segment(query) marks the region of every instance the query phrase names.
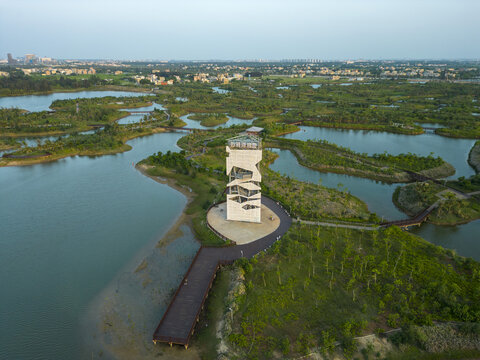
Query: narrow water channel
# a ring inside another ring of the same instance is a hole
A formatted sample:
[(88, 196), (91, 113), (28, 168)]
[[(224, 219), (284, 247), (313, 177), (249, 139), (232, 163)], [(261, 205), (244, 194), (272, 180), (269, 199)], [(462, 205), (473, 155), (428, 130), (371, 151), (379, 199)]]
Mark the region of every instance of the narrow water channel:
[(428, 156), (431, 152), (436, 156), (440, 156), (455, 167), (456, 173), (450, 178), (457, 178), (461, 176), (469, 177), (474, 174), (474, 170), (467, 162), (468, 155), (470, 150), (474, 144), (476, 140), (464, 139), (457, 139), (444, 137), (431, 133), (427, 133), (420, 135), (405, 135), (382, 132), (358, 130), (346, 130), (304, 126), (300, 126), (300, 131), (283, 136), (286, 138), (304, 140), (302, 141), (320, 139), (345, 147), (349, 148), (357, 152), (370, 154), (387, 152), (394, 155), (408, 152), (424, 156)]
[(376, 213), (379, 217), (388, 220), (393, 220), (402, 219), (407, 216), (397, 209), (392, 202), (392, 195), (398, 184), (389, 184), (362, 178), (340, 174), (330, 173), (325, 173), (310, 169), (299, 164), (297, 160), (290, 150), (270, 149), (270, 150), (280, 155), (270, 167), (273, 170), (305, 182), (320, 184), (327, 187), (345, 190), (367, 203), (369, 210)]
[[(300, 165), (294, 155), (288, 150), (270, 149), (280, 155), (271, 166), (272, 169), (281, 173), (298, 179), (302, 181), (308, 181), (314, 183), (318, 183), (331, 188), (338, 188), (338, 184), (342, 184), (351, 193), (367, 203), (370, 211), (375, 212), (379, 216), (391, 220), (402, 219), (408, 217), (398, 210), (391, 201), (394, 188), (400, 184), (389, 184), (345, 175), (319, 172)], [(441, 226), (425, 223), (418, 227), (413, 227), (409, 230), (432, 243), (446, 248), (455, 250), (458, 254), (480, 261), (480, 219), (467, 224), (455, 226)]]

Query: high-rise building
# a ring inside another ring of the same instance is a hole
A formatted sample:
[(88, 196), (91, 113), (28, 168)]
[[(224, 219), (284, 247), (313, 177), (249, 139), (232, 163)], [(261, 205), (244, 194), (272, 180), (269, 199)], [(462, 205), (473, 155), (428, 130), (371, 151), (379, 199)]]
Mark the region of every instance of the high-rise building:
[(248, 134), (244, 134), (228, 140), (226, 148), (228, 155), (226, 159), (226, 172), (229, 177), (226, 194), (227, 200), (227, 211), (226, 216), (227, 220), (243, 221), (261, 223), (261, 175), (259, 169), (259, 164), (262, 158), (262, 152), (261, 139), (254, 135)]
[(9, 53), (7, 54), (8, 64), (12, 65), (15, 64), (16, 64), (16, 60), (13, 58), (11, 53)]

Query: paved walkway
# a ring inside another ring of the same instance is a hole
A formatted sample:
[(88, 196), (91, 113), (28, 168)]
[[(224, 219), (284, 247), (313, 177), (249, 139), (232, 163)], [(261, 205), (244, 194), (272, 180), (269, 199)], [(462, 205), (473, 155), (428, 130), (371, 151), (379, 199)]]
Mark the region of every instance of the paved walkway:
[(326, 226), (331, 227), (346, 228), (360, 230), (366, 230), (371, 231), (380, 229), (379, 228), (379, 226), (374, 226), (350, 224), (335, 223), (323, 222), (311, 221), (299, 219), (295, 219), (292, 221), (296, 222), (312, 225)]
[(212, 207), (211, 207), (207, 214), (207, 220), (210, 226), (223, 236), (239, 245), (246, 244), (257, 240), (273, 232), (280, 225), (280, 219), (275, 213), (263, 204), (261, 207), (261, 223), (255, 223), (245, 222), (226, 220), (226, 203), (224, 202)]
[(204, 303), (212, 284), (219, 266), (232, 263), (233, 261), (242, 257), (250, 258), (273, 245), (280, 237), (284, 235), (291, 225), (292, 220), (286, 211), (272, 199), (262, 196), (262, 203), (272, 210), (280, 220), (280, 225), (270, 234), (248, 244), (225, 247), (201, 247), (197, 253), (188, 270), (181, 282), (171, 302), (153, 335), (153, 342), (166, 342), (170, 344), (179, 344), (187, 347)]

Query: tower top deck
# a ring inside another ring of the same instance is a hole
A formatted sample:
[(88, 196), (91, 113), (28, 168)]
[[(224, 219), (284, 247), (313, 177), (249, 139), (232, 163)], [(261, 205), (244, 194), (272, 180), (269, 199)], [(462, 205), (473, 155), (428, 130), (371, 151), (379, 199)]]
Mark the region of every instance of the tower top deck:
[(253, 150), (260, 150), (262, 147), (261, 139), (258, 136), (245, 134), (238, 136), (234, 137), (227, 140), (227, 144), (230, 148), (234, 149)]

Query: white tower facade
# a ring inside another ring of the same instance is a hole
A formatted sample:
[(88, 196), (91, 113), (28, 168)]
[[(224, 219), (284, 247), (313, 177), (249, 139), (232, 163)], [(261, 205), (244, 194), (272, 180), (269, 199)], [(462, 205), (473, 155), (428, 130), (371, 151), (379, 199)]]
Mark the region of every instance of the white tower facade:
[(228, 155), (226, 159), (226, 172), (229, 177), (226, 194), (227, 200), (227, 220), (243, 221), (261, 223), (261, 175), (259, 169), (259, 164), (262, 158), (262, 154), (261, 139), (256, 136), (247, 134), (229, 139), (227, 144), (226, 149)]

